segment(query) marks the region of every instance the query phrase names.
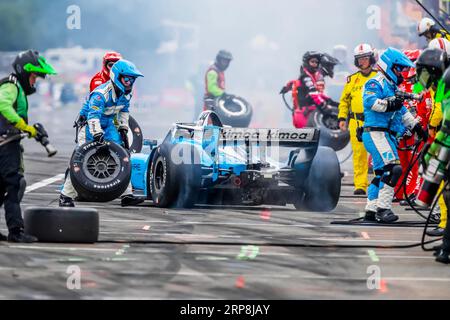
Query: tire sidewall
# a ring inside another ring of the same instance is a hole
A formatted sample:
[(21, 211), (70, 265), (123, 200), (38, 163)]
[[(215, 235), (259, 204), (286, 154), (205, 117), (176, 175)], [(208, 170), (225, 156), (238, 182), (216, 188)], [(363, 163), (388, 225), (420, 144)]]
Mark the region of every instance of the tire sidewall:
[(214, 111), (217, 113), (224, 125), (229, 125), (233, 127), (248, 127), (251, 121), (253, 112), (252, 106), (244, 99), (240, 97), (236, 97), (232, 100), (242, 105), (245, 110), (240, 114), (236, 115), (227, 110), (224, 104), (224, 99), (220, 98), (216, 99)]
[(319, 111), (315, 110), (315, 111), (311, 113), (309, 117), (308, 126), (319, 128), (321, 132), (320, 135), (320, 145), (322, 146), (329, 147), (336, 151), (339, 151), (345, 148), (350, 142), (350, 135), (348, 131), (344, 132), (338, 129), (334, 130), (327, 128), (323, 123), (323, 114)]
[(91, 150), (96, 149), (102, 145), (97, 142), (90, 142), (76, 148), (71, 158), (70, 165), (70, 175), (73, 186), (78, 193), (80, 197), (88, 201), (92, 201), (107, 202), (115, 199), (124, 193), (127, 188), (131, 178), (131, 161), (127, 151), (122, 147), (112, 142), (107, 142), (107, 144), (111, 153), (115, 153), (120, 162), (119, 174), (111, 181), (107, 183), (103, 183), (92, 181), (86, 174), (83, 169), (84, 162), (88, 160), (86, 157)]

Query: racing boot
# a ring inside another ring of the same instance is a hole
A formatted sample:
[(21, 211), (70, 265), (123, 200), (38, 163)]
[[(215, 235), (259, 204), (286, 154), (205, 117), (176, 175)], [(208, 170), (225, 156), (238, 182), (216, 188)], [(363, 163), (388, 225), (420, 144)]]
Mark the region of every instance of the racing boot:
[(21, 243), (33, 243), (38, 241), (39, 240), (35, 237), (31, 235), (25, 234), (23, 230), (21, 229), (17, 230), (11, 230), (8, 236), (8, 242)]
[(362, 189), (357, 189), (354, 191), (354, 195), (366, 195), (366, 191)]
[(376, 218), (377, 222), (384, 223), (393, 223), (395, 222), (400, 218), (396, 215), (395, 215), (393, 211), (389, 209), (383, 209), (379, 208), (378, 210), (377, 208)]
[(75, 207), (75, 205), (72, 198), (65, 196), (62, 194), (60, 194), (59, 203), (59, 207)]
[(372, 211), (366, 211), (364, 219), (364, 221), (369, 222), (374, 222), (378, 221), (376, 219), (376, 212)]
[(438, 227), (437, 227), (434, 229), (426, 232), (427, 235), (431, 237), (442, 237), (444, 234), (445, 229)]
[(121, 206), (124, 207), (131, 206), (135, 206), (144, 202), (145, 200), (142, 198), (135, 197), (134, 195), (125, 195), (121, 197)]
[(449, 256), (450, 252), (447, 251), (443, 249), (442, 249), (437, 253), (435, 261), (436, 259), (436, 261), (441, 263), (448, 264), (450, 263), (450, 260)]

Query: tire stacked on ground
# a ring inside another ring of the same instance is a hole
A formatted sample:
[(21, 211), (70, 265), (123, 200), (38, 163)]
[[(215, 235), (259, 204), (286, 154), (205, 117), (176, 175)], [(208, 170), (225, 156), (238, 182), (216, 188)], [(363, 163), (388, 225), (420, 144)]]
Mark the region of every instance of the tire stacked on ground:
[(94, 243), (98, 241), (99, 231), (99, 216), (97, 210), (85, 208), (53, 208), (35, 207), (26, 209), (24, 213), (25, 232), (38, 238), (39, 242), (58, 243)]

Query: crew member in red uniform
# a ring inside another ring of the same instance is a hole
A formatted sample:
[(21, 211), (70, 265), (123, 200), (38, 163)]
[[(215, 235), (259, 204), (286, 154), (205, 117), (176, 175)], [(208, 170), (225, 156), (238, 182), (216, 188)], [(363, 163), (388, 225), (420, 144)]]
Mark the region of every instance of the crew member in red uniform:
[[(413, 150), (415, 142), (414, 136), (409, 137), (405, 137), (400, 140), (398, 152), (403, 172), (402, 176), (397, 184), (396, 189), (395, 197), (398, 201), (404, 199), (404, 189), (402, 185), (406, 172), (409, 168), (413, 155)], [(415, 116), (420, 119), (421, 126), (426, 130), (428, 124), (428, 120), (431, 112), (432, 104), (431, 94), (426, 92), (421, 101), (408, 101), (405, 105), (411, 112)], [(417, 160), (415, 164), (408, 172), (408, 176), (406, 182), (406, 193), (410, 200), (414, 202), (415, 196), (420, 186), (420, 178), (418, 173), (419, 167), (419, 163)], [(409, 93), (413, 93), (416, 80), (416, 69), (411, 68), (410, 71), (403, 74), (404, 82), (399, 86), (399, 90)], [(415, 62), (421, 54), (421, 50), (406, 50), (404, 52), (412, 62)], [(407, 200), (401, 201), (401, 205), (408, 205)], [(419, 147), (422, 148), (423, 144)]]
[(110, 71), (115, 62), (116, 62), (122, 58), (121, 54), (113, 51), (112, 52), (108, 52), (104, 55), (103, 60), (103, 65), (102, 70), (95, 75), (92, 79), (90, 83), (90, 92), (91, 92), (98, 87), (98, 86), (103, 84), (110, 80)]

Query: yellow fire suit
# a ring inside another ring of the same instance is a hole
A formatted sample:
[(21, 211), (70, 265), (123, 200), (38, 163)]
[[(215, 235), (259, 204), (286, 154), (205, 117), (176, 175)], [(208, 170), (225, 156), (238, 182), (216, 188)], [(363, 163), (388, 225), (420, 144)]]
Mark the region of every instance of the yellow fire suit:
[[(443, 117), (441, 105), (440, 103), (433, 103), (433, 108), (430, 117), (429, 122), (429, 126), (436, 128), (442, 123)], [(444, 199), (443, 194), (438, 200), (441, 213), (441, 220), (439, 226), (439, 227), (444, 229), (446, 228), (447, 218), (447, 208)], [(444, 183), (442, 183), (439, 192), (441, 191), (444, 186)]]
[(353, 150), (354, 180), (355, 189), (361, 189), (367, 192), (368, 182), (368, 155), (362, 142), (357, 141), (357, 127), (362, 127), (364, 123), (363, 90), (366, 82), (377, 74), (377, 71), (373, 70), (366, 77), (359, 71), (351, 75), (347, 79), (347, 83), (344, 88), (339, 105), (339, 114), (338, 116), (340, 121), (349, 119), (348, 129), (350, 133), (352, 150)]

